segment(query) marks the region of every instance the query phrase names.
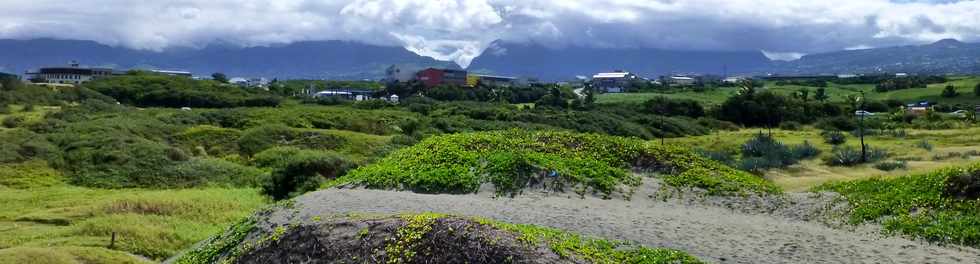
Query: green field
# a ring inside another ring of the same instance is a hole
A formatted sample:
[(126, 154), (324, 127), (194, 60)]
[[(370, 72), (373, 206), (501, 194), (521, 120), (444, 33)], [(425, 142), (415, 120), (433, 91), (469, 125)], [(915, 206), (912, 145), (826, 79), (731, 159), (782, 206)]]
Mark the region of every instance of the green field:
[[(980, 98), (974, 94), (973, 89), (980, 81), (980, 77), (949, 77), (949, 83), (927, 85), (929, 88), (909, 89), (879, 93), (874, 91), (874, 85), (869, 84), (851, 85), (843, 85), (830, 83), (826, 90), (830, 101), (845, 101), (848, 95), (859, 95), (863, 90), (869, 99), (876, 100), (898, 100), (906, 103), (910, 103), (925, 100), (947, 104), (980, 104)], [(641, 103), (658, 96), (662, 96), (673, 99), (687, 99), (697, 101), (707, 106), (719, 105), (736, 92), (736, 88), (717, 88), (701, 92), (689, 90), (667, 93), (622, 93), (602, 94), (598, 96), (597, 102), (601, 104), (632, 103)], [(786, 95), (794, 93), (802, 89), (809, 89), (811, 97), (817, 88), (793, 85), (777, 85), (771, 81), (766, 83), (765, 88), (778, 93)], [(954, 85), (960, 95), (953, 98), (947, 98), (939, 96), (948, 84)]]

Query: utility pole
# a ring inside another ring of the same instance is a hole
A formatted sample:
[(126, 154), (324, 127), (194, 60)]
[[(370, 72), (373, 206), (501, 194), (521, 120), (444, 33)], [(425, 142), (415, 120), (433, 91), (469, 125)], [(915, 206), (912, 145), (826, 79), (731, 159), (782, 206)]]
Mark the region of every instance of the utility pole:
[(867, 162), (867, 156), (866, 147), (864, 139), (864, 115), (865, 117), (864, 108), (864, 92), (862, 89), (861, 93), (861, 97), (857, 100), (859, 100), (858, 108), (860, 108), (860, 115), (859, 113), (860, 121), (859, 130), (862, 155), (861, 158), (862, 163)]

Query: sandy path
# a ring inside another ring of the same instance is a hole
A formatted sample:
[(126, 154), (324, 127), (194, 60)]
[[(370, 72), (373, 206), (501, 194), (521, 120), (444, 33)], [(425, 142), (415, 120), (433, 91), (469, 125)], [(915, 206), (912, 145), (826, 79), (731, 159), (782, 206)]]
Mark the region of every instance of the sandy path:
[(554, 196), (524, 196), (492, 199), (478, 195), (426, 195), (413, 193), (366, 190), (324, 190), (305, 195), (297, 199), (298, 214), (292, 215), (307, 220), (314, 216), (353, 212), (386, 214), (410, 212), (436, 212), (460, 215), (486, 217), (508, 222), (543, 225), (606, 238), (632, 240), (649, 246), (674, 248), (691, 253), (707, 261), (719, 263), (980, 263), (980, 251), (974, 249), (952, 248), (930, 245), (904, 239), (877, 235), (869, 228), (865, 231), (853, 231), (834, 229), (818, 223), (797, 221), (771, 215), (738, 213), (731, 210), (717, 207), (687, 205), (676, 202), (655, 200), (641, 196), (631, 201), (571, 198)]

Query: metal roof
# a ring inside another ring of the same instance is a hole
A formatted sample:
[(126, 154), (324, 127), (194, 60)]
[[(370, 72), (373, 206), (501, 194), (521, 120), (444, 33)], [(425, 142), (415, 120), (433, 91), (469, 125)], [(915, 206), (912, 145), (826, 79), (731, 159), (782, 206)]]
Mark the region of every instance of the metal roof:
[(632, 73), (626, 72), (612, 72), (610, 73), (599, 73), (593, 76), (593, 79), (600, 78), (624, 78), (631, 74)]

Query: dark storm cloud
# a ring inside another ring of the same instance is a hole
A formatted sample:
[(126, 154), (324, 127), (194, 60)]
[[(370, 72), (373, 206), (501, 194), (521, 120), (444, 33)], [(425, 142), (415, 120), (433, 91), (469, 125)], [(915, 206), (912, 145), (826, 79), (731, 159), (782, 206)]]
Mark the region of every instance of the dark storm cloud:
[(467, 65), (496, 39), (522, 42), (531, 41), (552, 46), (637, 47), (673, 49), (760, 50), (779, 58), (791, 58), (800, 54), (833, 50), (923, 43), (945, 38), (977, 41), (980, 30), (980, 2), (968, 1), (807, 0), (803, 1), (721, 0), (661, 1), (637, 0), (562, 0), (538, 1), (514, 0), (218, 0), (136, 1), (132, 0), (36, 0), (5, 3), (5, 16), (0, 17), (0, 38), (29, 38), (48, 37), (92, 40), (139, 49), (160, 50), (172, 47), (202, 47), (216, 42), (250, 46), (279, 44), (307, 40), (354, 40), (373, 44), (402, 46), (419, 54)]

